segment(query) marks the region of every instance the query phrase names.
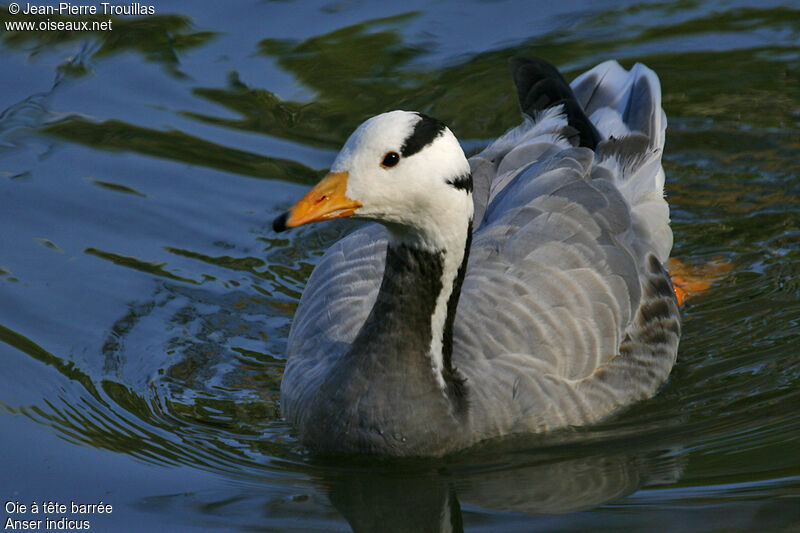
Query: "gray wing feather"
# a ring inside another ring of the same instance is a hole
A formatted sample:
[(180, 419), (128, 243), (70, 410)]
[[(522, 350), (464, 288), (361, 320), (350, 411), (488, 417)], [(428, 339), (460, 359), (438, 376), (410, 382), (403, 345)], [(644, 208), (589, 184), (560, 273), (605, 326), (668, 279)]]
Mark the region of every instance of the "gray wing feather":
[[(599, 419), (619, 406), (650, 395), (667, 376), (675, 357), (679, 332), (678, 311), (673, 296), (663, 289), (657, 294), (646, 289), (652, 281), (668, 279), (659, 264), (667, 260), (672, 242), (668, 207), (663, 198), (664, 177), (660, 162), (665, 122), (660, 106), (660, 89), (653, 73), (639, 64), (629, 73), (613, 61), (597, 67), (574, 82), (575, 94), (607, 138), (594, 154), (586, 149), (569, 147), (553, 125), (539, 126), (552, 117), (544, 115), (531, 129), (542, 128), (538, 133), (514, 130), (476, 157), (484, 174), (492, 161), (498, 172), (479, 211), (483, 217), (474, 236), (472, 253), (456, 318), (454, 361), (474, 386), (469, 389), (477, 412), (491, 411), (491, 419), (472, 420), (487, 436), (512, 431), (537, 431)], [(658, 305), (667, 310), (657, 317), (642, 310)]]
[(290, 331), (287, 350), (288, 362), (281, 385), (283, 412), (290, 411), (293, 403), (306, 396), (306, 391), (316, 390), (325, 376), (348, 347), (365, 321), (376, 299), (385, 264), (386, 230), (378, 224), (368, 224), (339, 241), (326, 251), (310, 277), (302, 296)]
[(313, 357), (310, 345), (342, 342), (347, 343), (351, 342), (366, 318), (376, 298), (384, 267), (384, 258), (386, 246), (386, 231), (381, 225), (369, 224), (334, 244), (323, 256), (309, 279), (300, 302), (298, 311), (289, 336), (290, 357), (295, 349), (306, 357)]

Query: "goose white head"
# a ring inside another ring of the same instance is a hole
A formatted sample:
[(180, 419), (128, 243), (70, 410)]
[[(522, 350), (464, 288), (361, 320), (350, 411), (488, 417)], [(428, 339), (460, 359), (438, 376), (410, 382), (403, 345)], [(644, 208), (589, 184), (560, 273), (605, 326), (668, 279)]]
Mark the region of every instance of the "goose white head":
[(472, 184), (469, 164), (456, 138), (446, 126), (437, 120), (418, 113), (403, 111), (393, 111), (370, 118), (359, 126), (347, 141), (334, 162), (328, 175), (293, 207), (274, 221), (273, 228), (278, 231), (312, 222), (350, 216), (378, 221), (386, 226), (395, 240), (427, 249), (441, 249), (460, 241), (463, 245), (466, 229), (473, 215)]

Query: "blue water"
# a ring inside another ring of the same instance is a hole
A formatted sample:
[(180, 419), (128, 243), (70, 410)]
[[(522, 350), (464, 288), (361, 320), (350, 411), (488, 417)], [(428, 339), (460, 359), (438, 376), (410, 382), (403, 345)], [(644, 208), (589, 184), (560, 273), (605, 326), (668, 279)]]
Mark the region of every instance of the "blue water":
[[(800, 6), (795, 2), (520, 2), (407, 2), (394, 7), (367, 1), (157, 2), (154, 16), (112, 17), (112, 30), (92, 32), (0, 31), (0, 495), (3, 502), (111, 503), (112, 514), (66, 515), (90, 521), (93, 530), (504, 531), (554, 530), (788, 531), (800, 529), (800, 227)], [(471, 152), (520, 121), (506, 60), (516, 54), (539, 55), (558, 65), (569, 79), (604, 59), (646, 63), (660, 75), (669, 126), (664, 161), (678, 258), (693, 266), (717, 260), (731, 264), (730, 272), (684, 308), (684, 331), (677, 366), (660, 394), (601, 424), (518, 446), (489, 447), (441, 460), (399, 464), (324, 460), (307, 455), (279, 415), (279, 389), (288, 330), (305, 281), (324, 250), (356, 225), (347, 220), (275, 235), (269, 223), (320, 177), (351, 130), (366, 117), (396, 107), (423, 111), (446, 121)], [(1, 22), (40, 19), (7, 14), (8, 2), (0, 8)], [(6, 510), (0, 520), (45, 518)]]

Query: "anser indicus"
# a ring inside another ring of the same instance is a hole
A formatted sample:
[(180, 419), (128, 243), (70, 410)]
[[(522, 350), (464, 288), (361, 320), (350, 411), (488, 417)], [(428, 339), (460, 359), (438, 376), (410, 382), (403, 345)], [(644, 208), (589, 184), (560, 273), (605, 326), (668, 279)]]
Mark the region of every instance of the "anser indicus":
[(597, 421), (621, 407), (653, 395), (667, 377), (675, 360), (680, 334), (679, 308), (665, 267), (672, 244), (661, 159), (666, 125), (657, 75), (639, 63), (628, 72), (613, 61), (602, 63), (568, 85), (554, 67), (539, 59), (514, 58), (512, 70), (525, 120), (468, 161), (452, 131), (439, 121), (420, 113), (395, 111), (372, 117), (355, 130), (333, 163), (330, 174), (272, 225), (278, 231), (315, 221), (351, 216), (379, 222), (364, 226), (330, 247), (313, 271), (296, 312), (288, 343), (288, 360), (281, 388), (283, 413), (307, 446), (316, 450), (400, 456), (441, 455), (493, 437), (540, 432)]

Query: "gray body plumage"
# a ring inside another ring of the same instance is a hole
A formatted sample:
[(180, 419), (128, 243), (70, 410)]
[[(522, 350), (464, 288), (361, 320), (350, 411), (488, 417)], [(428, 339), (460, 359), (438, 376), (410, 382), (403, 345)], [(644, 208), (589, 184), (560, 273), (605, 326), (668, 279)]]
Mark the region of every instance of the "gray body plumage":
[(386, 262), (387, 232), (378, 224), (366, 225), (330, 247), (311, 275), (294, 319), (288, 343), (288, 361), (281, 389), (283, 413), (309, 447), (321, 450), (403, 456), (444, 454), (486, 439), (520, 433), (535, 433), (597, 421), (623, 406), (651, 396), (666, 379), (675, 360), (680, 333), (679, 310), (665, 266), (672, 243), (668, 207), (663, 197), (664, 174), (660, 164), (666, 120), (660, 105), (660, 89), (657, 76), (641, 64), (626, 72), (615, 62), (603, 63), (572, 82), (573, 95), (600, 135), (595, 150), (580, 145), (560, 105), (537, 112), (470, 160), (473, 181), (474, 223), (469, 259), (453, 326), (452, 365), (464, 381), (465, 403), (458, 409), (423, 363), (402, 362), (401, 348), (408, 332), (400, 322), (380, 338), (385, 349), (372, 348), (366, 356), (354, 357), (351, 347), (376, 302)]

